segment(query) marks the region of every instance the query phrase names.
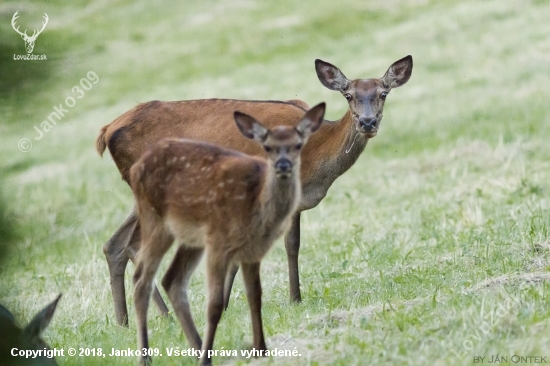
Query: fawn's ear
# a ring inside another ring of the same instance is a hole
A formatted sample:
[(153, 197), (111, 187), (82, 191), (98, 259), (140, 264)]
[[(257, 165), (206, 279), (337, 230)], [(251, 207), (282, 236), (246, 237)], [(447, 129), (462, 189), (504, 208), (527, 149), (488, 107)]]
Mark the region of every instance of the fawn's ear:
[(306, 140), (312, 132), (317, 131), (323, 121), (326, 106), (327, 105), (323, 102), (313, 107), (308, 111), (307, 111), (303, 118), (299, 123), (296, 128), (296, 129)]
[(329, 63), (323, 61), (319, 59), (315, 59), (315, 66), (317, 75), (322, 84), (329, 89), (338, 91), (343, 92), (348, 89), (350, 82), (342, 72), (335, 66)]
[(49, 324), (52, 318), (56, 308), (58, 302), (61, 297), (60, 293), (57, 298), (51, 303), (38, 313), (32, 320), (24, 329), (24, 335), (30, 339), (36, 339), (40, 337), (43, 332)]
[(389, 89), (398, 87), (404, 85), (409, 79), (411, 75), (413, 66), (413, 61), (412, 56), (409, 55), (393, 63), (389, 68), (385, 74), (381, 79), (383, 83), (384, 87)]
[(240, 131), (245, 137), (261, 142), (265, 141), (268, 131), (264, 126), (252, 117), (238, 111), (234, 111), (234, 117), (235, 121)]

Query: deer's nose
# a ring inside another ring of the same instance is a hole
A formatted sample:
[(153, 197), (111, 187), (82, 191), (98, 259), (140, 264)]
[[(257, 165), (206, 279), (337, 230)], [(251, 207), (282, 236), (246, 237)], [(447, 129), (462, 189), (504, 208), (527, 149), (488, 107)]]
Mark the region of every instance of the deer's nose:
[(290, 160), (286, 158), (281, 158), (275, 163), (275, 167), (277, 171), (282, 172), (287, 172), (291, 170), (292, 168), (292, 164)]
[(363, 117), (359, 119), (359, 123), (361, 127), (364, 131), (371, 131), (375, 128), (376, 124), (376, 119), (373, 117)]

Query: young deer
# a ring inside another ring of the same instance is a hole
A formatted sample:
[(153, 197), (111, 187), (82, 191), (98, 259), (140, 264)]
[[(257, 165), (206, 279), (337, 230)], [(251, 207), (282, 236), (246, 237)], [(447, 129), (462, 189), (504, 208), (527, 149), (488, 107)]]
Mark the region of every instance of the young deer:
[[(53, 356), (53, 352), (40, 336), (49, 324), (52, 318), (61, 295), (43, 309), (33, 318), (29, 324), (22, 329), (18, 327), (12, 314), (4, 306), (0, 305), (0, 365), (58, 365)], [(33, 358), (26, 358), (19, 353), (26, 350), (31, 351), (36, 351), (37, 356)]]
[[(319, 128), (323, 120), (325, 104), (321, 103), (307, 112), (297, 127), (283, 126), (268, 129), (248, 115), (238, 112), (233, 115), (241, 134), (261, 145), (266, 152), (266, 160), (203, 142), (184, 139), (166, 139), (147, 151), (130, 169), (130, 183), (136, 199), (141, 229), (142, 242), (136, 258), (136, 269), (134, 278), (139, 348), (148, 348), (147, 325), (146, 318), (154, 277), (162, 258), (174, 240), (178, 242), (179, 248), (162, 282), (192, 348), (203, 350), (201, 364), (210, 364), (208, 351), (212, 349), (215, 332), (223, 310), (225, 278), (232, 263), (241, 264), (252, 321), (254, 349), (266, 350), (261, 317), (260, 261), (278, 237), (287, 231), (301, 198), (300, 171), (300, 150), (311, 134)], [(206, 331), (203, 344), (191, 316), (187, 293), (189, 279), (204, 251), (206, 251), (206, 266), (208, 294)], [(143, 357), (141, 362), (146, 364), (150, 359)]]
[[(291, 301), (300, 301), (298, 257), (300, 246), (300, 212), (313, 208), (319, 204), (334, 181), (351, 167), (359, 157), (369, 140), (376, 135), (382, 119), (385, 98), (390, 91), (405, 84), (411, 76), (413, 61), (411, 56), (407, 56), (391, 64), (382, 78), (348, 80), (344, 74), (335, 66), (320, 60), (314, 62), (319, 81), (326, 87), (339, 92), (347, 99), (349, 108), (342, 118), (336, 121), (323, 124), (304, 149), (302, 156), (303, 163), (301, 170), (302, 196), (298, 210), (292, 220), (292, 226), (285, 238), (285, 246), (287, 250)], [(152, 144), (166, 137), (188, 138), (205, 141), (252, 155), (264, 157), (265, 153), (257, 144), (243, 137), (234, 126), (233, 111), (238, 110), (256, 117), (269, 128), (281, 125), (296, 125), (309, 107), (305, 102), (297, 100), (287, 101), (253, 101), (218, 99), (166, 102), (156, 101), (140, 104), (102, 128), (96, 142), (97, 151), (101, 154), (108, 148), (124, 180), (128, 182), (130, 168)], [(140, 236), (139, 221), (133, 209), (127, 219), (105, 244), (103, 249), (108, 263), (116, 317), (119, 324), (128, 326), (124, 281), (125, 270), (129, 259), (135, 262), (135, 254), (139, 248)], [(161, 313), (169, 312), (158, 291), (154, 286), (153, 298)], [(229, 276), (226, 297), (227, 304), (235, 271), (235, 266)]]

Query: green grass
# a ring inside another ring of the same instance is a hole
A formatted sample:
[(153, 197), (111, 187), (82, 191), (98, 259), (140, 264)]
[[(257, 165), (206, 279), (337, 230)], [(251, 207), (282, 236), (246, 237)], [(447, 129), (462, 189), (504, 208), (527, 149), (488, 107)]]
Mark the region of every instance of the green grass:
[[(60, 292), (64, 293), (53, 321), (44, 336), (52, 347), (136, 348), (136, 341), (130, 265), (127, 272), (130, 329), (116, 326), (102, 245), (124, 219), (132, 204), (132, 193), (122, 181), (110, 157), (98, 158), (93, 146), (98, 129), (139, 102), (155, 99), (170, 100), (216, 97), (255, 99), (303, 99), (311, 105), (326, 100), (329, 120), (338, 118), (347, 110), (345, 98), (324, 88), (316, 78), (313, 62), (316, 57), (337, 65), (350, 78), (381, 77), (392, 62), (410, 53), (415, 58), (411, 81), (389, 95), (381, 130), (352, 169), (337, 180), (320, 206), (302, 214), (301, 283), (304, 302), (298, 306), (289, 305), (286, 254), (280, 241), (262, 263), (264, 294), (264, 326), (270, 349), (297, 349), (302, 357), (253, 360), (217, 357), (216, 364), (363, 365), (470, 365), (476, 357), (508, 356), (547, 356), (550, 339), (549, 273), (550, 265), (550, 109), (550, 38), (548, 34), (549, 1), (490, 0), (481, 2), (425, 1), (261, 2), (163, 1), (153, 6), (146, 2), (100, 0), (92, 2), (40, 1), (31, 3), (7, 2), (0, 3), (0, 72), (0, 161), (5, 218), (16, 225), (0, 229), (14, 242), (0, 266), (0, 302), (12, 310), (22, 325)], [(229, 311), (222, 318), (214, 346), (218, 349), (246, 349), (252, 341), (248, 311), (241, 279), (237, 281)], [(48, 61), (41, 64), (11, 60), (13, 53), (24, 53), (23, 42), (10, 27), (11, 15), (19, 9), (21, 22), (37, 22), (45, 11), (51, 21), (36, 42), (35, 54), (47, 53)], [(33, 127), (46, 119), (90, 70), (101, 78), (39, 142)], [(149, 325), (151, 347), (189, 347), (178, 322), (157, 317), (151, 308)], [(204, 274), (201, 266), (191, 285), (192, 306), (199, 329), (204, 327)], [(102, 364), (133, 365), (137, 359), (59, 357), (60, 365)], [(195, 364), (195, 359), (156, 357), (156, 365)], [(16, 148), (21, 138), (31, 138), (34, 147), (27, 153)]]

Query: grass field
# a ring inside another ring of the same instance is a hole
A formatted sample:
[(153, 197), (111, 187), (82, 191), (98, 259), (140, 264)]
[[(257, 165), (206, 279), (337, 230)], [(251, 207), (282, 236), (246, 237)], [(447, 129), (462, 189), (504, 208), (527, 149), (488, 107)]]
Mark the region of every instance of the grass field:
[[(302, 214), (301, 284), (304, 302), (297, 306), (289, 305), (286, 254), (280, 240), (262, 263), (264, 325), (269, 348), (298, 350), (302, 357), (279, 357), (251, 360), (241, 357), (216, 357), (216, 364), (360, 365), (466, 365), (489, 362), (493, 356), (507, 357), (508, 363), (529, 364), (528, 356), (550, 356), (550, 195), (550, 27), (550, 1), (489, 0), (485, 1), (281, 1), (162, 1), (153, 5), (144, 1), (42, 1), (31, 2), (7, 1), (0, 3), (0, 170), (5, 217), (14, 224), (0, 270), (0, 300), (24, 324), (59, 292), (64, 293), (54, 318), (44, 337), (52, 347), (123, 349), (136, 347), (134, 310), (131, 304), (129, 330), (116, 325), (102, 245), (125, 218), (132, 205), (132, 195), (109, 156), (100, 159), (93, 148), (98, 129), (141, 101), (218, 97), (244, 99), (301, 99), (312, 105), (326, 100), (329, 120), (340, 118), (348, 107), (344, 97), (321, 86), (314, 71), (315, 57), (337, 65), (349, 78), (381, 77), (391, 63), (410, 53), (415, 60), (411, 80), (388, 97), (381, 129), (352, 169), (335, 182), (325, 200), (316, 208)], [(250, 346), (251, 336), (248, 308), (239, 276), (229, 311), (222, 316), (214, 348), (239, 351)], [(189, 347), (177, 321), (158, 317), (151, 306), (149, 327), (151, 347)], [(12, 55), (25, 53), (22, 40), (11, 28), (10, 19), (18, 9), (22, 28), (38, 27), (45, 11), (50, 23), (37, 39), (34, 54), (47, 54), (48, 61), (14, 61)], [(192, 307), (200, 330), (204, 325), (204, 272), (200, 269), (191, 284)], [(34, 129), (71, 95), (76, 103), (40, 141)], [(136, 358), (59, 357), (60, 365), (137, 364)], [(100, 78), (80, 99), (73, 90), (91, 70)], [(157, 365), (197, 364), (193, 358), (155, 357)], [(130, 280), (134, 266), (127, 266), (128, 303), (133, 304)], [(25, 137), (33, 143), (29, 152), (21, 152), (17, 144)], [(7, 241), (8, 227), (3, 227), (1, 241)]]

